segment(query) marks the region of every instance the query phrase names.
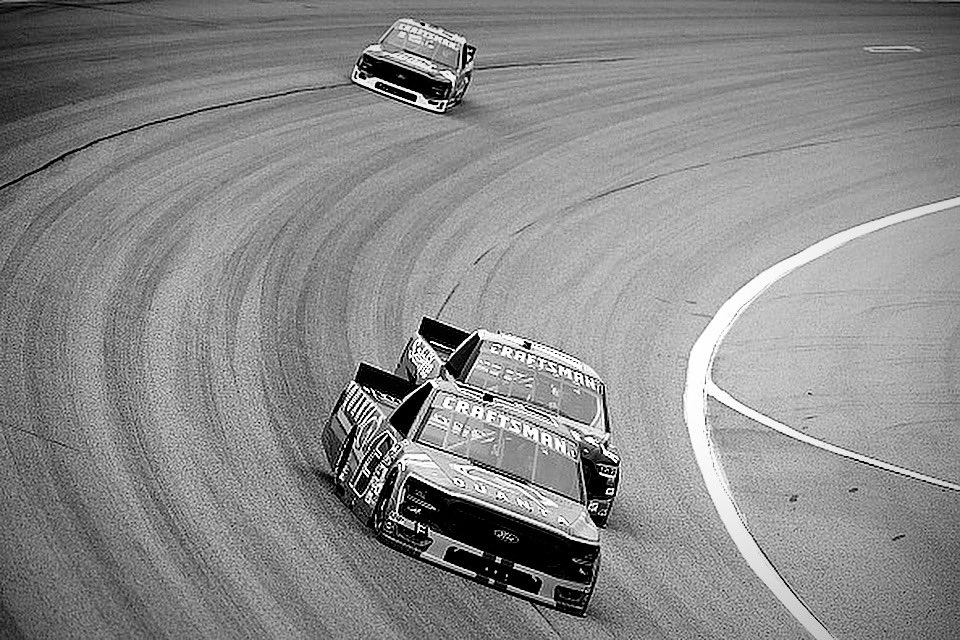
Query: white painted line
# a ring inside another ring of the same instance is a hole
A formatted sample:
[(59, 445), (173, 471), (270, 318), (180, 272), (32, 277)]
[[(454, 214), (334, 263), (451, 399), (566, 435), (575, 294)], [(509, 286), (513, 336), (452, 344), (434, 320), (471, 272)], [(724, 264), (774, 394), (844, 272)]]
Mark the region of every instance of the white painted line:
[(737, 412), (782, 434), (826, 451), (860, 462), (864, 464), (947, 489), (960, 492), (960, 485), (943, 480), (859, 454), (815, 438), (781, 423), (745, 405), (717, 386), (710, 380), (707, 385), (706, 392), (720, 402)]
[(692, 446), (709, 494), (726, 529), (742, 555), (755, 573), (807, 631), (818, 640), (832, 640), (832, 635), (786, 583), (769, 561), (747, 528), (743, 517), (733, 499), (729, 484), (713, 448), (706, 419), (706, 398), (711, 382), (710, 373), (717, 349), (732, 324), (749, 304), (774, 283), (796, 269), (855, 239), (895, 224), (955, 207), (960, 206), (960, 196), (892, 215), (854, 227), (823, 240), (766, 270), (745, 285), (723, 304), (694, 344), (689, 357), (684, 398), (684, 413)]
[(910, 45), (870, 45), (863, 47), (863, 50), (869, 53), (906, 53), (904, 52), (916, 53), (923, 52), (920, 48)]

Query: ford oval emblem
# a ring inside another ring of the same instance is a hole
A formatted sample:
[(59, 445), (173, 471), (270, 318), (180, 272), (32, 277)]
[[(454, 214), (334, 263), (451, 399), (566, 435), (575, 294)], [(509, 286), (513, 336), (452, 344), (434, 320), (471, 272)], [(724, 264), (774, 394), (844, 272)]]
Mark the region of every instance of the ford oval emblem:
[(514, 544), (519, 541), (519, 537), (515, 534), (509, 531), (504, 530), (500, 529), (495, 529), (494, 532), (495, 537), (500, 541), (505, 543)]

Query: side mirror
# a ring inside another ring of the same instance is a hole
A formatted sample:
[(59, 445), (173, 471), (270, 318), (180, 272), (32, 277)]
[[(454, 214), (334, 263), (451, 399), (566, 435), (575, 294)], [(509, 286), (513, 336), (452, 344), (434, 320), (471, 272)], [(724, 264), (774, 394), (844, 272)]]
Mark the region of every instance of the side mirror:
[(475, 57), (476, 51), (476, 47), (472, 45), (465, 45), (466, 59), (467, 64), (471, 63)]

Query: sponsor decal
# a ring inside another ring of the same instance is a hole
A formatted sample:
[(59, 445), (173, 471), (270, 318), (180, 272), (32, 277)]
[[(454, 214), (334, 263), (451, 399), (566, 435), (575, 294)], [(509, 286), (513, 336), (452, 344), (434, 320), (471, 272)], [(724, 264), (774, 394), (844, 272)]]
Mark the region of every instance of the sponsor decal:
[(431, 43), (436, 43), (454, 50), (459, 48), (455, 42), (433, 31), (417, 26), (402, 23), (398, 25), (398, 30), (402, 33), (414, 44)]
[[(536, 492), (531, 488), (525, 489), (499, 484), (496, 479), (485, 474), (482, 479), (472, 474), (478, 470), (470, 465), (451, 464), (450, 468), (466, 477), (452, 476), (451, 480), (454, 485), (462, 490), (467, 491), (471, 490), (479, 494), (493, 497), (495, 501), (519, 507), (532, 515), (538, 515), (545, 519), (549, 519), (552, 513), (546, 507), (556, 508), (558, 504), (547, 497)], [(569, 526), (569, 522), (563, 515), (557, 514), (556, 519), (557, 524), (563, 526)]]
[[(573, 442), (564, 437), (549, 430), (502, 412), (494, 408), (472, 402), (456, 396), (444, 393), (438, 393), (434, 406), (438, 406), (449, 411), (465, 415), (499, 428), (510, 431), (547, 448), (573, 459), (578, 459), (578, 448)], [(488, 437), (493, 434), (485, 434), (474, 428), (471, 437), (478, 438)], [(435, 418), (442, 420), (447, 417), (434, 413)], [(454, 427), (463, 426), (454, 421)], [(466, 435), (458, 433), (455, 435)]]
[(354, 448), (361, 452), (365, 451), (372, 437), (381, 426), (385, 417), (382, 411), (356, 383), (350, 383), (343, 405), (344, 413), (357, 429), (357, 433), (354, 443)]
[(599, 393), (602, 389), (601, 381), (572, 368), (523, 350), (496, 343), (486, 343), (486, 351), (505, 359), (510, 359), (523, 364), (529, 369), (547, 372), (557, 378), (564, 378), (579, 386), (587, 388)]
[(414, 341), (409, 350), (409, 357), (411, 362), (415, 367), (417, 372), (418, 378), (423, 379), (430, 378), (438, 361), (436, 354), (432, 347), (422, 337), (418, 336)]
[(515, 534), (509, 531), (502, 529), (494, 529), (494, 535), (496, 539), (502, 542), (510, 544), (515, 544), (519, 541), (519, 537)]

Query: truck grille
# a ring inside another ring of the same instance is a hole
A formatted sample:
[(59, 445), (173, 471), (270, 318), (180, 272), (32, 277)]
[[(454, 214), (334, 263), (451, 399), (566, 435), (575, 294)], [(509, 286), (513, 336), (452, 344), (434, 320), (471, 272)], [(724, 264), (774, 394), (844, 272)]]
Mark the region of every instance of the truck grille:
[[(421, 94), (427, 99), (442, 100), (448, 97), (450, 86), (448, 82), (431, 78), (415, 71), (394, 64), (388, 61), (376, 59), (367, 55), (363, 55), (358, 62), (358, 69), (370, 76), (380, 79)], [(402, 92), (390, 92), (401, 97), (413, 101), (415, 97), (407, 97), (411, 94), (402, 95)]]
[[(414, 479), (409, 479), (405, 491), (404, 503), (424, 497), (434, 508), (417, 510), (417, 519), (443, 535), (512, 562), (523, 565), (558, 578), (586, 584), (591, 583), (599, 548), (595, 545), (574, 541), (476, 504), (445, 494)], [(417, 498), (411, 497), (410, 490), (416, 488)]]

